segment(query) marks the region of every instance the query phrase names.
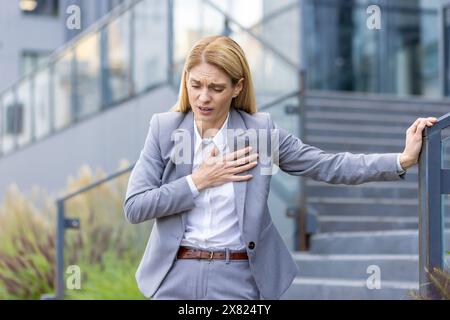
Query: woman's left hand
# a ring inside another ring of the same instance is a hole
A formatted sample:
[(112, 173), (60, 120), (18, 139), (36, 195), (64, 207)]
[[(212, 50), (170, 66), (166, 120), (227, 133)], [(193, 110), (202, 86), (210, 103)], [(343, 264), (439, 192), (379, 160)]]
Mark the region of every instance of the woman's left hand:
[(437, 119), (433, 117), (429, 117), (427, 118), (419, 118), (407, 129), (406, 134), (406, 139), (405, 148), (400, 157), (400, 164), (405, 170), (413, 165), (417, 164), (419, 156), (422, 146), (422, 133), (425, 127), (426, 126), (430, 127), (434, 125), (437, 121)]

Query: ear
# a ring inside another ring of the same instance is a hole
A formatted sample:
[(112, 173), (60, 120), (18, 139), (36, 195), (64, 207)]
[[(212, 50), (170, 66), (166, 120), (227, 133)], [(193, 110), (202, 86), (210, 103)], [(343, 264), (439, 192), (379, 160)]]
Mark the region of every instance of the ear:
[(244, 82), (245, 81), (244, 78), (241, 78), (236, 85), (235, 84), (233, 98), (237, 97), (239, 95), (243, 88)]

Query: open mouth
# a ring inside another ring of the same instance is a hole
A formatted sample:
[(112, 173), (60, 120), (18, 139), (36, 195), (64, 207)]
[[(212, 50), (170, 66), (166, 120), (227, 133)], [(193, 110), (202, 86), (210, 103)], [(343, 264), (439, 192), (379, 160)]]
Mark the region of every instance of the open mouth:
[(214, 110), (212, 108), (202, 107), (198, 107), (201, 111), (208, 112)]

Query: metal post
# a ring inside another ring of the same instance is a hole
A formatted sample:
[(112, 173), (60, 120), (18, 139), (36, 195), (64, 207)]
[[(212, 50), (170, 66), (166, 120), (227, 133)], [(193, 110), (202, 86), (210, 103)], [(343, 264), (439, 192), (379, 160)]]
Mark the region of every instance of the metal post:
[[(301, 140), (305, 140), (305, 128), (304, 124), (305, 114), (305, 96), (307, 84), (306, 73), (307, 50), (305, 38), (306, 34), (305, 30), (306, 4), (306, 0), (298, 0), (299, 12), (299, 32), (298, 36), (299, 62), (298, 75), (299, 93), (298, 98), (299, 108), (298, 112), (299, 120), (298, 124), (299, 126), (298, 134)], [(296, 248), (301, 251), (307, 251), (309, 247), (307, 232), (307, 200), (305, 184), (305, 179), (301, 176), (299, 179), (299, 190), (300, 194), (299, 203), (299, 210), (297, 218), (297, 243)]]
[(441, 208), (441, 196), (442, 192), (441, 185), (441, 133), (438, 129), (428, 135), (425, 135), (419, 163), (419, 270), (420, 294), (427, 297), (434, 299), (439, 297), (437, 289), (431, 281), (429, 272), (432, 272), (436, 268), (442, 269), (443, 265), (443, 222)]
[[(303, 251), (307, 251), (309, 248), (307, 233), (307, 198), (305, 190), (305, 180), (302, 176), (299, 179), (299, 190), (300, 194), (299, 203), (299, 211), (297, 219), (297, 233), (298, 237), (296, 246), (298, 250)], [(305, 139), (304, 116), (305, 118), (305, 103), (306, 81), (306, 72), (300, 69), (298, 79), (299, 77), (299, 93), (298, 97), (299, 103), (299, 129), (298, 133), (300, 138)]]
[(64, 200), (57, 200), (57, 213), (56, 236), (56, 262), (55, 285), (55, 299), (64, 299), (64, 256), (63, 252), (64, 248), (64, 234), (65, 230), (64, 205)]

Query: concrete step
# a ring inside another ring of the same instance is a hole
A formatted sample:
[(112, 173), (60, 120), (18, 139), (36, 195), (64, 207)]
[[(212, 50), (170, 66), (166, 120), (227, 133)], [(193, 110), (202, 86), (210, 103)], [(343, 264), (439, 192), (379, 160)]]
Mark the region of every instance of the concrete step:
[(317, 185), (313, 186), (307, 185), (306, 190), (308, 197), (357, 197), (380, 198), (417, 198), (418, 192), (417, 184), (415, 184), (415, 188), (397, 188), (394, 186), (384, 185), (384, 187), (364, 187), (362, 188), (357, 185), (356, 186), (336, 185)]
[(318, 111), (313, 111), (307, 110), (306, 115), (306, 121), (320, 119), (334, 120), (336, 123), (340, 123), (341, 120), (345, 120), (347, 122), (353, 122), (356, 124), (361, 124), (360, 122), (377, 124), (378, 123), (387, 125), (404, 126), (409, 127), (417, 118), (416, 116), (405, 113), (401, 115), (393, 117), (390, 113), (381, 113), (374, 110), (370, 110), (358, 112), (342, 112), (338, 109), (334, 110)]
[[(353, 188), (364, 189), (385, 189), (389, 190), (392, 189), (413, 190), (418, 190), (418, 185), (417, 181), (412, 182), (402, 181), (404, 180), (398, 181), (389, 181), (371, 182), (365, 183), (358, 185), (349, 185), (351, 186), (343, 185), (329, 184), (325, 182), (312, 180), (313, 179), (307, 179), (305, 182), (307, 188), (314, 188), (318, 187), (334, 189), (334, 188), (338, 189), (343, 188), (348, 188), (355, 189)], [(412, 174), (412, 168), (407, 171), (408, 175)]]
[(380, 277), (381, 281), (402, 281), (419, 282), (419, 264), (418, 255), (360, 255), (342, 254), (320, 255), (295, 252), (293, 256), (300, 269), (299, 278), (319, 278), (352, 279), (366, 279), (374, 272), (367, 268), (373, 266), (377, 266), (380, 270)]
[[(307, 137), (321, 137), (325, 136), (332, 137), (338, 137), (343, 138), (348, 137), (352, 138), (356, 136), (356, 137), (370, 139), (374, 138), (379, 139), (390, 139), (398, 141), (400, 140), (404, 141), (405, 137), (406, 128), (401, 128), (403, 132), (395, 133), (385, 132), (384, 130), (380, 130), (376, 132), (359, 130), (335, 130), (332, 128), (320, 128), (328, 124), (314, 124), (315, 126), (307, 129)], [(346, 127), (350, 128), (353, 126), (347, 126)], [(309, 124), (306, 125), (309, 127)]]
[[(418, 217), (416, 216), (407, 217), (389, 216), (383, 216), (383, 212), (375, 216), (346, 215), (342, 216), (324, 216), (320, 215), (317, 217), (318, 227), (318, 232), (325, 233), (334, 232), (357, 231), (372, 231), (395, 230), (411, 230), (418, 229)], [(446, 223), (450, 228), (450, 221)]]
[(377, 216), (381, 214), (384, 216), (391, 216), (406, 217), (417, 216), (418, 212), (418, 199), (416, 198), (401, 199), (391, 198), (384, 198), (350, 197), (307, 197), (307, 203), (311, 210), (320, 215), (324, 216), (328, 215), (332, 216), (341, 215), (339, 216), (348, 215), (373, 216)]
[(356, 132), (359, 133), (361, 132), (370, 133), (377, 135), (381, 133), (386, 134), (397, 135), (395, 136), (405, 135), (405, 129), (401, 126), (372, 125), (359, 125), (355, 124), (350, 126), (345, 124), (337, 123), (334, 121), (323, 121), (319, 122), (311, 121), (306, 123), (306, 129), (309, 133), (313, 130), (319, 131), (323, 131), (342, 132), (348, 134)]
[[(318, 228), (318, 232), (326, 233), (331, 232), (362, 231), (372, 231), (395, 230), (418, 230), (418, 217), (416, 216), (407, 217), (389, 216), (383, 216), (383, 212), (376, 216), (353, 216), (349, 215), (341, 216), (317, 216)], [(450, 217), (446, 218), (445, 227), (450, 229)]]
[(382, 299), (391, 300), (408, 300), (413, 299), (410, 292), (417, 292), (419, 287), (418, 282), (386, 281), (382, 281), (380, 289), (369, 289), (367, 285), (367, 280), (342, 279), (324, 278), (305, 278), (297, 277), (290, 288), (285, 292), (281, 299), (290, 300), (290, 299), (327, 300), (378, 300)]
[(397, 107), (402, 105), (396, 105), (397, 108), (387, 105), (380, 105), (377, 107), (367, 108), (356, 108), (355, 105), (344, 103), (326, 101), (320, 102), (310, 100), (311, 104), (307, 105), (306, 112), (339, 112), (345, 114), (367, 114), (371, 115), (375, 114), (382, 115), (392, 115), (395, 119), (406, 115), (414, 118), (433, 117), (440, 117), (444, 115), (448, 112), (448, 108), (439, 108), (425, 109), (422, 105), (422, 110), (406, 110)]
[(346, 136), (330, 136), (322, 135), (318, 136), (307, 134), (308, 142), (314, 145), (317, 144), (325, 144), (346, 145), (353, 144), (365, 146), (396, 147), (404, 146), (405, 138), (399, 139), (386, 138), (362, 137), (356, 136), (353, 132), (352, 137)]
[(448, 112), (448, 107), (450, 100), (446, 99), (431, 99), (419, 97), (410, 98), (406, 97), (399, 97), (376, 94), (362, 94), (360, 95), (353, 93), (327, 91), (313, 91), (309, 90), (307, 94), (305, 101), (307, 105), (311, 107), (348, 108), (356, 111), (365, 110), (376, 110), (389, 112), (392, 111), (397, 111), (409, 113), (417, 113), (427, 117), (428, 112), (435, 113), (444, 114)]
[[(315, 254), (418, 254), (418, 230), (396, 230), (394, 231), (375, 231), (369, 232), (365, 231), (351, 232), (336, 232), (315, 234), (311, 238), (311, 242), (310, 253)], [(450, 248), (450, 230), (445, 230), (445, 238), (444, 242), (445, 248)]]
[(388, 146), (374, 145), (352, 144), (341, 144), (329, 142), (317, 142), (309, 141), (308, 135), (304, 143), (311, 145), (325, 151), (329, 153), (348, 152), (356, 154), (386, 153), (399, 153), (402, 151), (402, 147), (398, 146)]

